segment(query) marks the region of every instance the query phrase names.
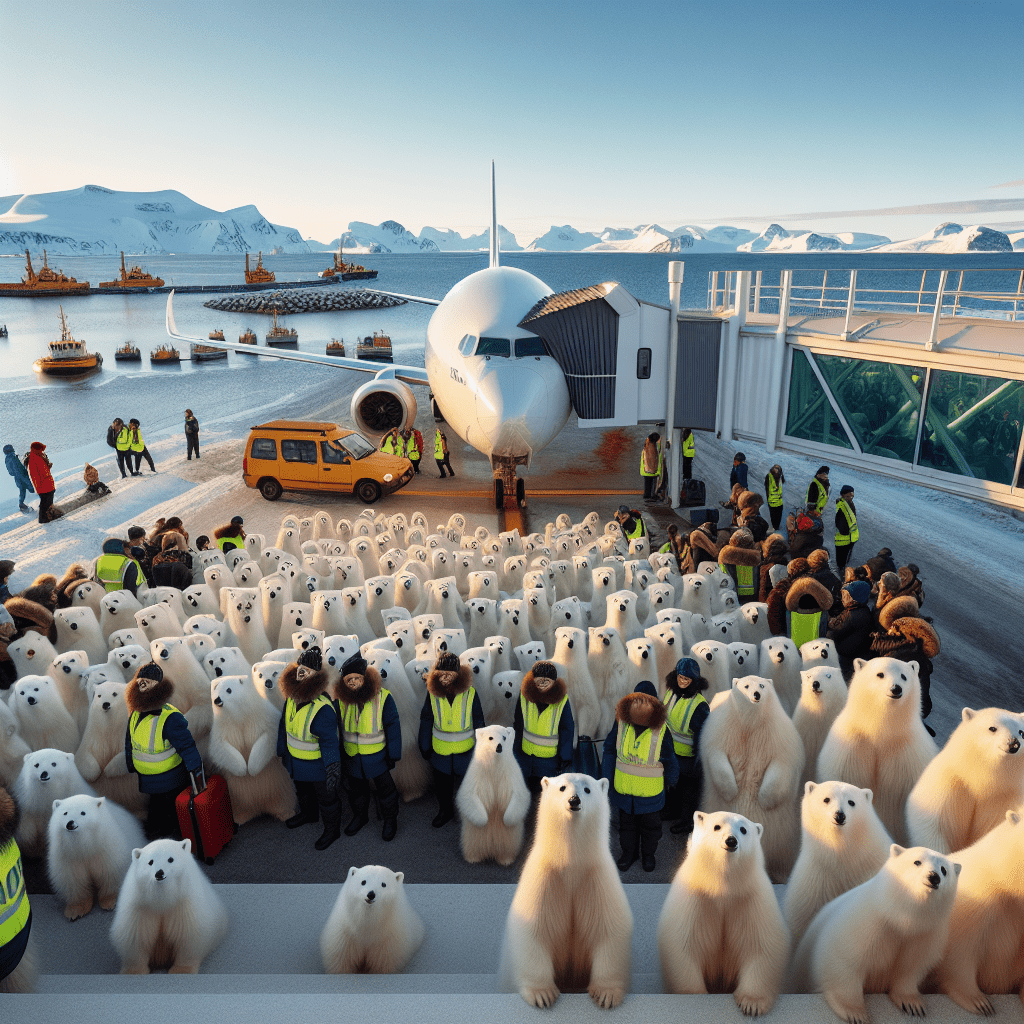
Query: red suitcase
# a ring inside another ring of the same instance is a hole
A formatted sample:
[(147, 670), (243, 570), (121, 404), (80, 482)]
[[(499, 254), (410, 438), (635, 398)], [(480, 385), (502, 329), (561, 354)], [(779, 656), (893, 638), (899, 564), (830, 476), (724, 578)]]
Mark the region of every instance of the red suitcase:
[(179, 823), (183, 837), (191, 840), (194, 856), (208, 864), (213, 864), (216, 857), (231, 839), (238, 829), (234, 821), (227, 784), (222, 775), (214, 774), (207, 781), (204, 773), (200, 773), (198, 780), (192, 775), (192, 786), (177, 796), (176, 806)]

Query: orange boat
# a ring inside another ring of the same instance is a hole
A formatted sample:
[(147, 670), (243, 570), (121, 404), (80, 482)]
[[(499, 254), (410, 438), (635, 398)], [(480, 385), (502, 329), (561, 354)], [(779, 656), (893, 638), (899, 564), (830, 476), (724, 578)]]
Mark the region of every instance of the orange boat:
[(356, 350), (357, 359), (393, 363), (392, 352), (392, 343), (390, 337), (376, 330), (373, 335), (358, 340)]
[(26, 275), (20, 283), (0, 283), (0, 297), (41, 297), (88, 294), (90, 287), (89, 282), (79, 282), (73, 277), (68, 277), (61, 271), (55, 271), (48, 267), (46, 249), (43, 250), (43, 266), (37, 275), (33, 270), (29, 250), (26, 248)]
[(266, 344), (271, 347), (286, 347), (297, 346), (297, 330), (278, 325), (277, 308), (273, 307), (273, 327), (265, 336)]
[(265, 269), (262, 264), (262, 252), (260, 251), (258, 257), (257, 265), (254, 269), (250, 270), (249, 261), (249, 254), (246, 252), (246, 257), (245, 280), (246, 284), (266, 283), (275, 282), (276, 278), (275, 274)]
[(343, 339), (336, 339), (332, 338), (326, 346), (326, 354), (329, 355), (344, 357), (346, 353), (344, 341)]
[(208, 336), (209, 340), (225, 341), (223, 330), (214, 330), (209, 332)]
[(150, 358), (152, 363), (160, 365), (169, 364), (176, 364), (180, 363), (180, 355), (178, 350), (172, 346), (164, 345), (160, 345), (156, 349), (152, 350)]
[(345, 281), (357, 279), (376, 279), (378, 271), (374, 270), (369, 270), (361, 265), (345, 262), (343, 258), (343, 250), (339, 240), (339, 251), (333, 254), (333, 266), (317, 273), (322, 280), (337, 277)]
[(120, 255), (121, 261), (119, 280), (100, 283), (99, 288), (119, 288), (126, 289), (160, 287), (164, 287), (164, 279), (155, 278), (137, 265), (133, 266), (130, 270), (126, 270), (123, 250)]
[(251, 329), (247, 328), (241, 335), (240, 333), (238, 340), (240, 344), (257, 346), (257, 336)]
[(33, 365), (34, 371), (61, 376), (77, 376), (99, 370), (102, 365), (102, 356), (98, 353), (88, 353), (84, 341), (74, 339), (69, 329), (61, 305), (60, 314), (62, 332), (60, 341), (49, 342), (49, 355), (36, 360)]

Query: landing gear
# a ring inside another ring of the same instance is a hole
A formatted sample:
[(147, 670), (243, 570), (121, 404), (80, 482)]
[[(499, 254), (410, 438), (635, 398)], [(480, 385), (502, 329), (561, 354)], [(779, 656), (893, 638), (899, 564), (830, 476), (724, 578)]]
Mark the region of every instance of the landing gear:
[(526, 497), (525, 480), (522, 478), (518, 478), (516, 484), (516, 499), (517, 507), (522, 508), (526, 506)]
[(494, 479), (494, 496), (495, 508), (500, 511), (504, 509), (504, 482), (500, 477)]
[(516, 476), (516, 466), (527, 464), (527, 456), (492, 456), (492, 468), (494, 475), (494, 490), (495, 508), (499, 510), (504, 509), (506, 500), (511, 501), (514, 494), (516, 507), (525, 507), (526, 503), (525, 480)]

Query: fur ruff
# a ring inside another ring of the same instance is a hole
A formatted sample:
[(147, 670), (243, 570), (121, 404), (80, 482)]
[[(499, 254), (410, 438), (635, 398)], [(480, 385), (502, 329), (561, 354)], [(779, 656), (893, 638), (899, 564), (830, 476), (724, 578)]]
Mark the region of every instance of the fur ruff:
[(757, 566), (761, 560), (761, 556), (756, 547), (750, 548), (740, 547), (730, 543), (723, 547), (718, 556), (719, 563), (730, 565)]
[(38, 627), (44, 634), (48, 634), (54, 626), (53, 615), (44, 605), (19, 595), (10, 598), (5, 603), (6, 610), (16, 619), (25, 620)]
[(529, 670), (523, 678), (521, 686), (521, 694), (529, 701), (541, 706), (555, 705), (567, 694), (567, 687), (565, 681), (560, 677), (554, 680), (550, 688), (543, 692), (537, 688), (533, 671)]
[(441, 673), (435, 669), (431, 669), (427, 676), (426, 687), (429, 694), (433, 697), (444, 698), (450, 701), (460, 694), (466, 692), (471, 687), (473, 678), (472, 670), (467, 665), (461, 665), (455, 679), (449, 684), (445, 684), (441, 678)]
[(137, 673), (128, 684), (124, 692), (125, 700), (130, 713), (145, 713), (159, 710), (166, 703), (170, 703), (174, 690), (174, 684), (167, 678), (155, 683), (153, 687), (144, 693), (140, 693), (138, 687), (139, 678)]
[(743, 491), (738, 500), (738, 507), (741, 511), (749, 514), (753, 514), (763, 505), (764, 501), (760, 495), (755, 492), (749, 491)]
[(12, 795), (7, 789), (0, 787), (0, 849), (4, 848), (15, 836), (20, 820), (20, 810)]
[[(665, 705), (660, 702), (657, 697), (641, 692), (633, 692), (621, 697), (616, 706), (616, 720), (624, 724), (629, 724), (639, 729), (648, 728), (655, 730), (660, 729), (667, 719), (667, 713)], [(641, 720), (646, 717), (646, 721)]]
[(933, 659), (939, 654), (941, 646), (938, 634), (930, 624), (922, 618), (916, 616), (899, 618), (892, 624), (906, 637), (911, 640), (920, 640), (924, 654), (928, 659)]
[(678, 675), (674, 668), (665, 677), (666, 688), (678, 697), (685, 698), (692, 697), (708, 689), (709, 684), (708, 680), (701, 676), (692, 681), (691, 685), (685, 689), (679, 686), (678, 681)]
[(331, 692), (332, 697), (345, 705), (362, 705), (374, 699), (382, 688), (382, 681), (377, 669), (372, 666), (368, 666), (362, 674), (363, 678), (363, 685), (356, 691), (350, 690), (340, 679), (335, 683)]
[(773, 533), (766, 538), (761, 544), (764, 559), (780, 561), (784, 559), (788, 552), (788, 544), (785, 538), (781, 534)]
[(893, 597), (879, 610), (878, 620), (881, 627), (886, 630), (895, 623), (897, 619), (918, 617), (919, 613), (919, 605), (913, 596), (907, 595), (900, 597)]
[(69, 606), (74, 589), (82, 582), (89, 578), (82, 564), (75, 563), (68, 568), (63, 577), (57, 582), (58, 605)]
[(305, 676), (301, 681), (298, 677), (298, 663), (292, 663), (286, 667), (279, 677), (277, 683), (279, 689), (286, 700), (291, 699), (298, 705), (310, 702), (328, 690), (329, 680), (327, 673), (322, 670)]
[(216, 528), (213, 532), (213, 538), (216, 540), (224, 537), (245, 536), (243, 527), (239, 526), (234, 526), (228, 524)]
[(706, 533), (698, 528), (693, 530), (689, 535), (689, 541), (692, 548), (697, 548), (717, 559), (719, 547)]
[(833, 597), (826, 587), (811, 577), (804, 576), (794, 580), (786, 595), (786, 608), (790, 611), (799, 611), (799, 600), (805, 596), (811, 597), (816, 603), (821, 611), (828, 611), (833, 603)]

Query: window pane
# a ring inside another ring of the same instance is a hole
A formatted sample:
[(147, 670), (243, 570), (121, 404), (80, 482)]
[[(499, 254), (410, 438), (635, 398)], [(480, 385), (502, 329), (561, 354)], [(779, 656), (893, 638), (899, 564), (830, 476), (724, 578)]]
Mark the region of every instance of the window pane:
[(277, 456), (275, 440), (266, 438), (257, 438), (253, 440), (251, 452), (251, 457), (254, 459), (276, 460)]
[(923, 368), (826, 355), (816, 354), (814, 358), (865, 454), (912, 462), (924, 385), (925, 373)]
[(537, 337), (516, 338), (515, 347), (516, 357), (537, 356), (542, 356), (546, 354), (544, 343), (541, 338)]
[(1002, 484), (1010, 484), (1021, 435), (1021, 424), (1024, 419), (1024, 382), (957, 372), (934, 370), (932, 374), (919, 464), (959, 475), (970, 476)]
[(510, 339), (502, 338), (480, 337), (475, 355), (486, 355), (510, 357), (511, 347)]
[(377, 450), (376, 446), (372, 445), (358, 433), (353, 432), (346, 435), (343, 440), (343, 446), (358, 460), (363, 458)]
[(347, 464), (350, 460), (349, 456), (345, 449), (337, 440), (332, 441), (320, 441), (321, 453), (324, 463), (333, 464)]
[(317, 464), (317, 455), (316, 442), (309, 440), (282, 440), (281, 445), (282, 457), (285, 461)]
[(787, 416), (786, 435), (848, 449), (853, 447), (809, 363), (806, 353), (802, 350), (794, 350)]

